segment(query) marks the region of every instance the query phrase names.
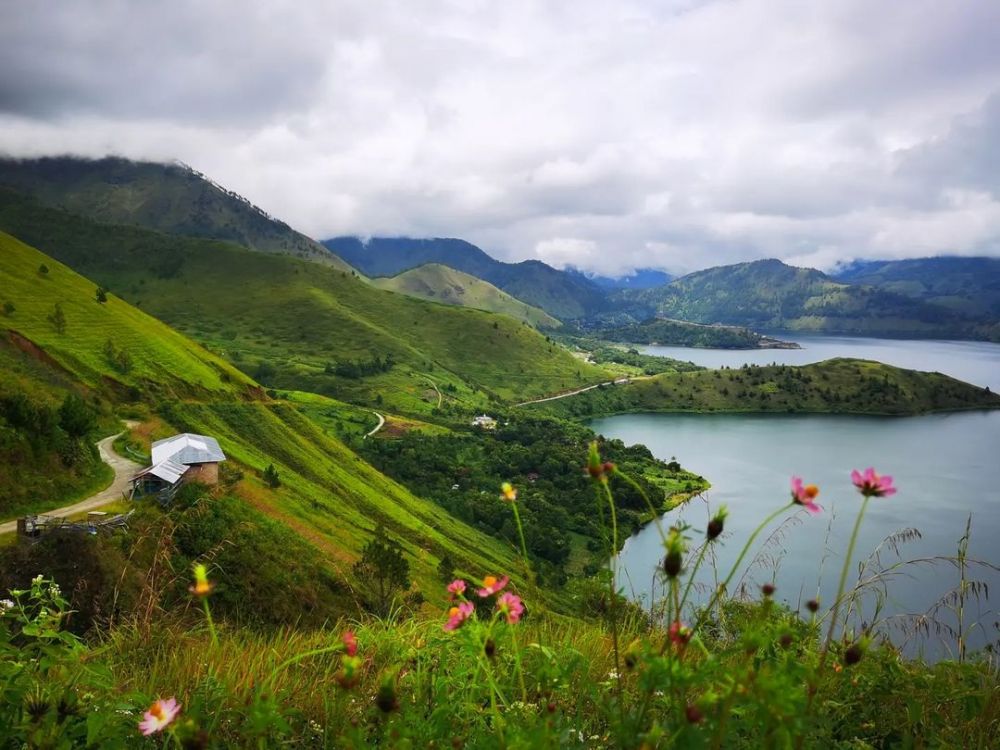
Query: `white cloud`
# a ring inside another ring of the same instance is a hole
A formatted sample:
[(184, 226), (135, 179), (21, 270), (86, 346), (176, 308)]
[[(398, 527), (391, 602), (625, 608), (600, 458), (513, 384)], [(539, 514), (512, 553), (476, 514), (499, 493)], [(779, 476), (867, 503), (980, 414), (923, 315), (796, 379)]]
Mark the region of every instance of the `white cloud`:
[(537, 257), (612, 274), (647, 265), (680, 271), (771, 255), (831, 267), (841, 260), (948, 252), (997, 254), (1000, 97), (1000, 4), (976, 0), (810, 3), (787, 0), (625, 1), (470, 3), (416, 1), (404, 4), (303, 1), (256, 6), (232, 0), (211, 3), (93, 1), (81, 4), (7, 3), (0, 12), (0, 151), (21, 154), (76, 152), (186, 161), (312, 236), (401, 234), (463, 237), (506, 259)]

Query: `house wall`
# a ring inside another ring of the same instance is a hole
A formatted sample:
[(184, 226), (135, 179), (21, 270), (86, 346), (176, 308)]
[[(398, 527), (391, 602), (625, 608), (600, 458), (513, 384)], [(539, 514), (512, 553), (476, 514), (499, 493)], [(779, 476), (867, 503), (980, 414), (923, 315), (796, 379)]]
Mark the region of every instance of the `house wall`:
[(184, 476), (188, 481), (196, 481), (208, 485), (217, 485), (219, 480), (218, 462), (211, 463), (192, 464)]

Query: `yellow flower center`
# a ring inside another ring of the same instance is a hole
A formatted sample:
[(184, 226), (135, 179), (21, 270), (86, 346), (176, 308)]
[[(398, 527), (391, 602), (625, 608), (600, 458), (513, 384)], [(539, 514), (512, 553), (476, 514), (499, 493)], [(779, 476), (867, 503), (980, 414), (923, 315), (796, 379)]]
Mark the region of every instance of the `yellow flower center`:
[(492, 588), (497, 582), (497, 578), (491, 575), (484, 578), (484, 588)]
[(457, 616), (461, 610), (457, 607), (451, 607), (448, 612), (448, 614), (449, 618)]
[(819, 489), (817, 485), (811, 484), (805, 486), (804, 490), (807, 497), (811, 499), (816, 497), (819, 493)]
[(156, 701), (152, 706), (149, 711), (156, 719), (161, 720), (163, 717), (163, 710), (159, 701)]

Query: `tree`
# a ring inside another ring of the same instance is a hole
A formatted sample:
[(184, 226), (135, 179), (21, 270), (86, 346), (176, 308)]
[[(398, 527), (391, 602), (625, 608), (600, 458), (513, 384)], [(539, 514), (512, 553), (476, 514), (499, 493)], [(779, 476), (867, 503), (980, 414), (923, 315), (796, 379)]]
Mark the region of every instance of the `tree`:
[(38, 272), (42, 277), (47, 276), (49, 272), (49, 268), (43, 263), (38, 267)]
[(3, 307), (3, 312), (6, 317), (11, 317), (16, 309), (14, 304), (8, 300), (4, 302)]
[(108, 298), (107, 295), (107, 291), (103, 286), (98, 286), (95, 291), (95, 298), (98, 303), (106, 303)]
[(439, 563), (437, 570), (438, 575), (441, 580), (449, 582), (454, 578), (454, 564), (452, 559), (449, 554), (446, 553), (442, 558)]
[(268, 466), (263, 473), (263, 481), (272, 489), (277, 489), (281, 484), (278, 472), (273, 463), (268, 465)]
[(89, 434), (96, 426), (96, 418), (92, 409), (86, 404), (82, 398), (74, 393), (68, 393), (59, 410), (59, 425), (71, 438), (78, 439), (82, 438)]
[(57, 332), (61, 334), (65, 332), (67, 323), (65, 314), (62, 307), (61, 303), (57, 302), (54, 306), (53, 310), (48, 317), (49, 322), (53, 325)]
[(369, 605), (376, 614), (383, 616), (388, 613), (396, 591), (409, 588), (409, 565), (398, 542), (389, 538), (384, 527), (379, 525), (372, 540), (364, 547), (361, 558), (354, 566), (355, 575), (369, 586)]

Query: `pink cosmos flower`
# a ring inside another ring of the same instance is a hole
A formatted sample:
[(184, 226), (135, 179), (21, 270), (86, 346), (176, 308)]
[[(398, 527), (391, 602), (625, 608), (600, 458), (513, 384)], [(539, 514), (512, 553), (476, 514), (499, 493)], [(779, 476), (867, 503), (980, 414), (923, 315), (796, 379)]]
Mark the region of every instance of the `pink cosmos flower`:
[(496, 576), (488, 575), (483, 580), (484, 587), (478, 590), (478, 595), (485, 598), (498, 592), (504, 588), (509, 581), (509, 576), (504, 576), (498, 579)]
[(459, 627), (470, 617), (474, 610), (474, 606), (471, 602), (465, 601), (456, 606), (451, 607), (448, 613), (449, 620), (443, 625), (444, 631), (451, 631), (455, 630)]
[(668, 630), (668, 639), (679, 649), (685, 647), (691, 637), (692, 633), (690, 628), (684, 625), (678, 620), (672, 623)]
[(456, 579), (447, 586), (447, 590), (451, 595), (451, 599), (453, 600), (458, 596), (463, 595), (467, 586), (465, 581), (460, 579)]
[(520, 597), (507, 591), (497, 600), (497, 607), (501, 613), (505, 615), (508, 623), (515, 624), (519, 621), (524, 611), (524, 606)]
[(161, 731), (177, 717), (181, 709), (175, 698), (164, 700), (158, 699), (144, 714), (144, 718), (139, 724), (139, 729), (143, 735), (148, 736)]
[(879, 476), (872, 467), (868, 467), (863, 474), (857, 470), (853, 470), (851, 476), (852, 482), (863, 496), (868, 497), (886, 497), (895, 494), (897, 490), (893, 485), (893, 480), (891, 476), (887, 475)]
[(815, 515), (821, 513), (821, 507), (814, 502), (814, 498), (819, 494), (819, 490), (817, 486), (812, 484), (804, 486), (801, 477), (793, 476), (791, 480), (791, 490), (793, 502), (801, 505), (810, 513)]
[(348, 629), (342, 636), (342, 640), (344, 644), (346, 654), (352, 657), (356, 655), (358, 647), (357, 639), (354, 632)]

